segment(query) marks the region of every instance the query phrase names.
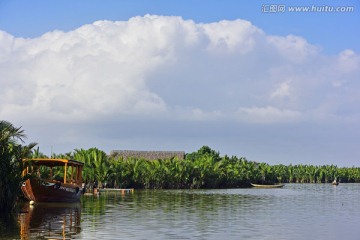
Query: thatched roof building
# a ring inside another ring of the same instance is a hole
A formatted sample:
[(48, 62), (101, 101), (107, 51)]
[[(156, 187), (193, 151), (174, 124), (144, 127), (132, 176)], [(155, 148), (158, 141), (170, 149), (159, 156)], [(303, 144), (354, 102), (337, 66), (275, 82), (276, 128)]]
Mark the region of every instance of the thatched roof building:
[(182, 161), (185, 157), (185, 152), (183, 151), (145, 151), (125, 150), (113, 150), (110, 152), (110, 156), (117, 157), (122, 157), (123, 159), (132, 158), (145, 159), (149, 160), (162, 159), (167, 159), (176, 158)]

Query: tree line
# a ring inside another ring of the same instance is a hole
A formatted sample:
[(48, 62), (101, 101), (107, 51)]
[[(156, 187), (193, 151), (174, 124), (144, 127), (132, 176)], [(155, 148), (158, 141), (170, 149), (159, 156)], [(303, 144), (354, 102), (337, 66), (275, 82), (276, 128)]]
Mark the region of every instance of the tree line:
[(338, 167), (334, 165), (323, 165), (319, 166), (299, 164), (295, 165), (272, 165), (250, 161), (243, 157), (229, 156), (220, 156), (219, 153), (207, 146), (203, 146), (198, 151), (186, 154), (185, 159), (181, 160), (176, 158), (164, 159), (150, 160), (138, 158), (129, 158), (125, 159), (120, 156), (109, 156), (103, 151), (96, 148), (84, 149), (76, 149), (72, 152), (65, 154), (55, 155), (51, 157), (73, 159), (84, 162), (83, 179), (89, 186), (95, 185), (99, 187), (131, 188), (144, 189), (175, 189), (220, 188), (229, 188), (248, 187), (252, 183), (261, 183), (265, 184), (280, 183), (329, 183), (336, 179), (344, 183), (360, 183), (360, 167)]
[[(265, 184), (278, 183), (330, 183), (336, 178), (344, 183), (360, 183), (360, 167), (338, 167), (334, 165), (324, 165), (320, 166), (297, 164), (299, 165), (272, 165), (250, 161), (243, 157), (229, 156), (222, 156), (216, 151), (207, 146), (203, 146), (198, 151), (186, 154), (184, 159), (180, 160), (176, 158), (151, 160), (132, 158), (125, 159), (120, 156), (109, 156), (103, 151), (96, 148), (84, 149), (76, 149), (72, 152), (61, 154), (54, 154), (49, 158), (61, 158), (77, 160), (84, 163), (83, 180), (88, 187), (104, 187), (150, 189), (183, 189), (212, 188), (231, 188), (246, 187), (253, 183), (261, 183)], [(22, 145), (26, 136), (21, 128), (14, 127), (11, 123), (0, 120), (0, 212), (8, 212), (12, 210), (19, 194), (21, 183), (25, 180), (21, 175), (23, 158), (31, 158), (48, 157), (35, 148), (36, 144)]]

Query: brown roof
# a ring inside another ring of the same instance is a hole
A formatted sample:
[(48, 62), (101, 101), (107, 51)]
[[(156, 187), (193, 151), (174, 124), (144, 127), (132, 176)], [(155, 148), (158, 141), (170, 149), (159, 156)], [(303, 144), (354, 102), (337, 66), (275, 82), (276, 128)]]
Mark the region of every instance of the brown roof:
[(183, 151), (146, 151), (126, 150), (114, 150), (110, 152), (111, 157), (112, 156), (119, 157), (123, 157), (124, 159), (131, 158), (148, 159), (146, 160), (164, 159), (177, 158), (181, 160), (185, 158), (185, 152)]

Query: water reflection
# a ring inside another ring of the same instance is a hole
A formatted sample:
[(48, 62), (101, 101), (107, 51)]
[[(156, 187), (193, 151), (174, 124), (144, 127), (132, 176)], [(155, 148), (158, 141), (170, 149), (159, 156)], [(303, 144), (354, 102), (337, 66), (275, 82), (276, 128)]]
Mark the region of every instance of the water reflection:
[(87, 198), (83, 199), (82, 225), (85, 230), (81, 234), (82, 239), (114, 239), (115, 235), (117, 239), (148, 239), (151, 235), (151, 239), (219, 239), (223, 238), (234, 239), (238, 237), (248, 237), (249, 233), (253, 236), (258, 233), (257, 226), (262, 223), (262, 219), (268, 219), (269, 210), (266, 206), (273, 203), (277, 196), (281, 196), (283, 189), (255, 191), (248, 189), (229, 189), (227, 190), (139, 190), (132, 194), (125, 195), (111, 194), (102, 195), (97, 198)]
[(26, 240), (29, 239), (71, 239), (80, 233), (81, 229), (80, 225), (81, 219), (81, 208), (80, 203), (37, 203), (33, 205), (25, 204), (22, 209), (19, 215), (20, 233), (20, 239)]
[[(37, 204), (33, 207), (26, 205), (19, 217), (21, 239), (85, 239), (89, 240), (126, 239), (153, 239), (204, 239), (208, 240), (227, 239), (267, 239), (288, 240), (313, 239), (322, 240), (337, 239), (358, 240), (360, 235), (359, 223), (360, 219), (360, 184), (343, 184), (335, 187), (324, 184), (288, 184), (284, 189), (240, 189), (196, 190), (139, 190), (128, 194), (110, 193), (98, 195), (84, 196), (79, 204)], [(4, 236), (0, 228), (0, 239), (19, 239), (20, 233)], [(81, 229), (80, 226), (80, 211), (81, 213)]]
[(292, 185), (288, 184), (285, 189), (235, 189), (213, 190), (169, 190), (137, 191), (133, 194), (120, 195), (112, 194), (105, 194), (95, 198), (89, 198), (83, 199), (82, 226), (84, 230), (79, 234), (82, 239), (205, 239), (276, 239), (280, 240), (291, 239), (338, 239), (346, 235), (347, 239), (358, 239), (360, 233), (357, 226), (360, 214), (359, 185), (346, 185), (334, 188), (330, 185), (318, 185), (312, 184)]

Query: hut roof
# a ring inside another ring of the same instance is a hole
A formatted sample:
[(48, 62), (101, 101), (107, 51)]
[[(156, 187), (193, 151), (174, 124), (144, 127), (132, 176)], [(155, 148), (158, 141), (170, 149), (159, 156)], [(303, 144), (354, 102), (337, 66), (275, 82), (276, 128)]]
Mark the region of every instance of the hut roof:
[(185, 152), (183, 151), (148, 151), (128, 150), (112, 150), (110, 153), (111, 156), (119, 157), (123, 157), (124, 159), (131, 158), (139, 158), (151, 160), (159, 159), (163, 159), (178, 158), (179, 160), (183, 160), (185, 156)]

